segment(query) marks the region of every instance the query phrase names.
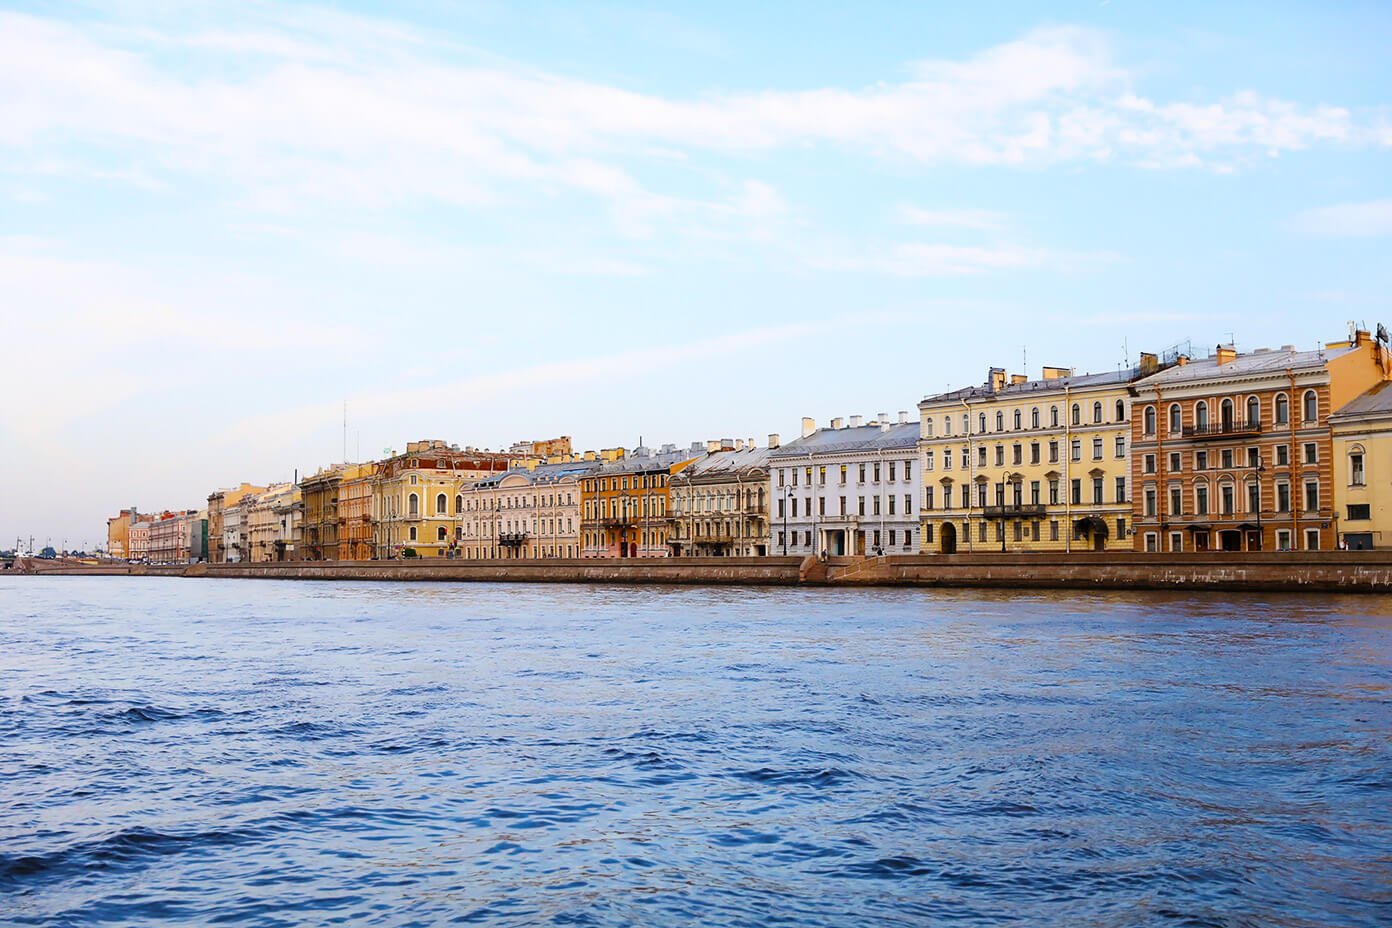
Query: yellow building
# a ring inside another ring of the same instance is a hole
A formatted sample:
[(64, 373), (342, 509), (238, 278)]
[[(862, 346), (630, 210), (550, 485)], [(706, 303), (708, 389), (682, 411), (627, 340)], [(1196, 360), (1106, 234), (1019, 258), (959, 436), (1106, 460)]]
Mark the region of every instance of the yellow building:
[(221, 563), (240, 559), (235, 555), (230, 557), (226, 541), (225, 513), (227, 509), (237, 506), (246, 497), (264, 492), (266, 487), (243, 482), (236, 488), (218, 490), (207, 497), (208, 505), (208, 527), (209, 537), (208, 560), (213, 563)]
[(300, 530), (302, 507), (300, 486), (286, 482), (272, 485), (253, 498), (244, 498), (243, 504), (251, 562), (285, 561), (294, 558), (296, 538)]
[[(925, 398), (920, 404), (919, 456), (922, 487), (920, 546), (926, 553), (1048, 551), (1129, 550), (1129, 383), (1140, 376), (1140, 369), (1080, 376), (1065, 368), (1046, 367), (1037, 381), (993, 367), (985, 384)], [(1154, 356), (1143, 356), (1147, 370), (1154, 371)]]
[(338, 558), (342, 560), (370, 560), (374, 553), (373, 490), (377, 467), (376, 463), (351, 464), (344, 468), (339, 487), (339, 499), (337, 508), (338, 524)]
[(1392, 383), (1383, 382), (1345, 405), (1329, 418), (1333, 436), (1332, 467), (1335, 523), (1339, 545), (1352, 549), (1392, 548)]
[(458, 549), (462, 526), (460, 515), (464, 500), (463, 493), (469, 485), (492, 474), (507, 471), (512, 457), (506, 453), (461, 449), (438, 440), (409, 442), (405, 452), (377, 463), (373, 480), (373, 507), (376, 557), (384, 559), (406, 557), (443, 557)]

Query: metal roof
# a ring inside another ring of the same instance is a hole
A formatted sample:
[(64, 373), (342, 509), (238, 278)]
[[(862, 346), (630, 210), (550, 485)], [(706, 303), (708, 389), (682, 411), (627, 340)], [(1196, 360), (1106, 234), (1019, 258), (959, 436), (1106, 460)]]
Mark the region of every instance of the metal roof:
[(1017, 384), (1007, 384), (994, 391), (989, 384), (963, 388), (925, 397), (921, 404), (959, 403), (963, 400), (1024, 399), (1034, 394), (1058, 392), (1089, 387), (1125, 384), (1136, 378), (1139, 373), (1137, 367), (1123, 370), (1094, 374), (1072, 375), (1050, 379), (1040, 378)]
[(1346, 404), (1334, 413), (1331, 419), (1340, 419), (1358, 417), (1372, 418), (1392, 414), (1392, 383), (1382, 381), (1363, 394)]
[(894, 450), (916, 448), (919, 437), (919, 422), (892, 424), (885, 430), (878, 424), (836, 429), (820, 429), (806, 437), (799, 438), (771, 451), (768, 456), (770, 460), (841, 453), (867, 452), (879, 450)]
[(1300, 351), (1291, 348), (1275, 349), (1262, 349), (1237, 356), (1227, 363), (1219, 364), (1217, 356), (1194, 360), (1162, 370), (1138, 381), (1137, 387), (1164, 386), (1214, 379), (1223, 379), (1249, 375), (1323, 369), (1328, 361), (1356, 349), (1351, 346)]
[(686, 468), (681, 472), (684, 476), (692, 478), (705, 477), (716, 477), (726, 473), (732, 474), (738, 471), (766, 468), (770, 453), (768, 448), (753, 447), (739, 450), (725, 450), (709, 453)]

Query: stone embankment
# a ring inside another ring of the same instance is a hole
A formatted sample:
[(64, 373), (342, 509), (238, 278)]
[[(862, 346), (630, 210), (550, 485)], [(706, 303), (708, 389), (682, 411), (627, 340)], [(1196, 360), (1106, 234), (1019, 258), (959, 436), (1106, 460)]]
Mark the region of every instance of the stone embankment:
[(519, 560), (410, 560), (354, 562), (305, 562), (168, 566), (124, 565), (77, 566), (37, 562), (19, 562), (16, 573), (77, 576), (110, 575), (318, 580), (788, 585), (1126, 589), (1151, 589), (1392, 593), (1392, 551), (1333, 551), (1244, 554), (963, 554), (814, 559), (797, 557)]

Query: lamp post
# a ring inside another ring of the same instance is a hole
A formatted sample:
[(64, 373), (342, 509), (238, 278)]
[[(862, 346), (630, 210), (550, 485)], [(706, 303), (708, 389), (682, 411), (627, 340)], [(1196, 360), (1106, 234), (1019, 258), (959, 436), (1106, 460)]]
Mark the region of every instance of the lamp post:
[(1264, 550), (1264, 539), (1262, 531), (1261, 515), (1263, 495), (1261, 481), (1265, 468), (1259, 451), (1254, 468), (1256, 476), (1257, 503), (1256, 508), (1257, 532), (1257, 551)]
[(782, 545), (783, 551), (783, 555), (787, 557), (788, 525), (788, 510), (793, 493), (792, 487), (785, 487), (783, 497), (784, 506), (783, 509), (783, 531), (782, 535), (783, 539)]

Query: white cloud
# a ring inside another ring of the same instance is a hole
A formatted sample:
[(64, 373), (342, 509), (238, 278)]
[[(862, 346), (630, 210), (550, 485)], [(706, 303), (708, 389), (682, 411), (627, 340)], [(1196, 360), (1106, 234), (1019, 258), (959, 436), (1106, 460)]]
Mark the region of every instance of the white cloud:
[[(578, 193), (608, 204), (618, 225), (640, 236), (692, 198), (653, 191), (622, 161), (695, 152), (744, 153), (828, 143), (877, 156), (917, 162), (1014, 165), (1119, 160), (1152, 166), (1229, 168), (1243, 158), (1330, 144), (1370, 142), (1345, 108), (1301, 105), (1242, 92), (1214, 102), (1153, 101), (1134, 94), (1101, 33), (1077, 28), (1040, 29), (961, 61), (919, 61), (906, 81), (864, 87), (718, 93), (694, 98), (670, 98), (481, 59), (481, 55), (430, 40), (399, 24), (331, 14), (321, 18), (294, 11), (241, 31), (125, 30), (74, 25), (17, 13), (0, 14), (0, 145), (34, 161), (55, 161), (58, 146), (83, 145), (108, 177), (155, 185), (186, 177), (226, 181), (249, 207), (280, 212), (319, 206), (377, 208), (423, 202), (513, 205), (519, 197)], [(161, 53), (171, 43), (184, 43), (202, 55), (193, 72), (175, 69)], [(747, 188), (742, 217), (754, 222), (777, 202), (758, 186)], [(700, 205), (707, 212), (721, 208), (714, 195)]]
[(1297, 214), (1293, 220), (1294, 227), (1309, 235), (1340, 238), (1361, 237), (1378, 237), (1392, 235), (1392, 198), (1359, 202), (1351, 202), (1308, 210)]

